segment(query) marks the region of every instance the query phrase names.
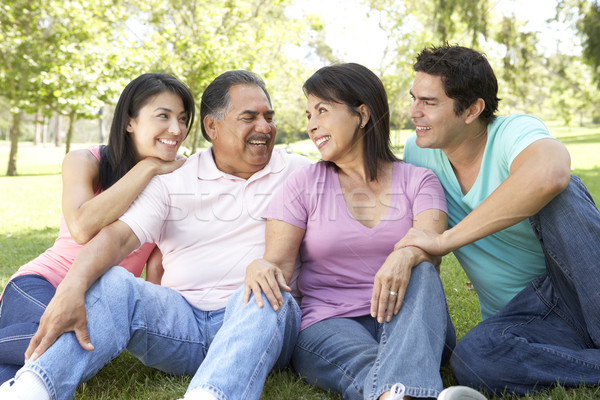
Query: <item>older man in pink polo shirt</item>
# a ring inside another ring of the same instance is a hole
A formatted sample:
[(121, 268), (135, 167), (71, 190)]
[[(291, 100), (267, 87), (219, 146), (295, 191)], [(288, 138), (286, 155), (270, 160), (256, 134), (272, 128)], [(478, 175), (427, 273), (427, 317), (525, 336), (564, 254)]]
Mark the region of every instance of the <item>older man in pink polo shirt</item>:
[[(203, 93), (201, 107), (202, 133), (212, 144), (211, 148), (189, 158), (184, 166), (170, 174), (155, 177), (120, 220), (105, 228), (83, 248), (48, 308), (26, 354), (29, 360), (13, 380), (0, 387), (1, 399), (72, 399), (78, 384), (88, 380), (122, 351), (127, 350), (145, 364), (170, 373), (194, 375), (184, 399), (259, 399), (267, 375), (273, 367), (287, 365), (299, 330), (300, 312), (294, 298), (285, 292), (280, 305), (258, 308), (255, 301), (242, 305), (243, 283), (246, 265), (264, 254), (264, 221), (260, 217), (274, 191), (293, 170), (309, 162), (304, 158), (273, 149), (276, 132), (270, 98), (262, 80), (248, 71), (229, 71), (216, 78)], [(120, 267), (110, 268), (143, 243), (155, 241), (163, 254), (164, 274), (161, 287), (136, 278)]]

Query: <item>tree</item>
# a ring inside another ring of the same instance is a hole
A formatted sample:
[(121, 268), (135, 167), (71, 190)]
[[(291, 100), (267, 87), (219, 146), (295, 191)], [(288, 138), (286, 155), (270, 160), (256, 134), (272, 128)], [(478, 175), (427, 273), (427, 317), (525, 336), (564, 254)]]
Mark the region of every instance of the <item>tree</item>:
[(0, 88), (10, 104), (12, 113), (11, 146), (7, 175), (16, 175), (16, 162), (22, 113), (36, 113), (41, 110), (46, 117), (56, 113), (68, 116), (70, 123), (68, 130), (66, 151), (68, 151), (74, 123), (80, 117), (91, 118), (102, 103), (114, 97), (122, 85), (122, 79), (130, 73), (122, 74), (123, 68), (117, 68), (118, 64), (126, 64), (127, 59), (122, 52), (127, 49), (119, 45), (120, 38), (119, 22), (124, 22), (128, 16), (125, 6), (116, 6), (112, 0), (101, 0), (91, 3), (85, 0), (63, 1), (31, 1), (12, 0), (4, 2), (4, 6), (0, 11), (0, 51), (5, 61), (0, 68)]
[[(388, 33), (387, 52), (378, 71), (386, 87), (390, 101), (392, 127), (402, 127), (408, 120), (407, 113), (410, 102), (408, 93), (414, 74), (412, 67), (417, 52), (425, 46), (447, 43), (472, 47), (485, 53), (495, 70), (499, 83), (501, 113), (535, 111), (539, 115), (554, 106), (563, 121), (571, 121), (574, 113), (588, 112), (594, 108), (585, 105), (597, 101), (597, 92), (586, 87), (586, 79), (589, 75), (576, 56), (560, 53), (558, 44), (553, 54), (543, 53), (539, 46), (540, 33), (529, 29), (513, 15), (506, 14), (494, 8), (493, 3), (487, 0), (425, 0), (417, 2), (390, 0), (365, 0), (374, 14), (378, 16), (382, 30)], [(597, 59), (600, 64), (600, 47), (593, 47), (594, 40), (600, 41), (600, 34), (597, 30), (598, 13), (597, 0), (587, 14), (580, 11), (589, 9), (590, 0), (563, 0), (558, 2), (557, 15), (564, 15), (577, 21), (583, 33), (583, 26), (587, 27), (586, 45), (591, 49), (586, 59)], [(577, 65), (578, 74), (572, 74), (564, 69), (564, 65)], [(584, 14), (587, 26), (577, 18)]]
[(0, 65), (0, 92), (5, 97), (9, 104), (11, 116), (10, 135), (10, 150), (7, 171), (7, 175), (12, 176), (16, 175), (16, 164), (21, 121), (24, 112), (32, 112), (35, 108), (36, 83), (30, 78), (40, 73), (41, 65), (38, 55), (44, 54), (46, 45), (48, 41), (43, 25), (43, 19), (46, 12), (41, 2), (37, 1), (11, 0), (5, 0), (4, 5), (0, 10), (0, 53), (3, 61)]
[[(137, 18), (143, 22), (143, 33), (138, 40), (146, 51), (153, 55), (152, 67), (173, 73), (187, 83), (199, 102), (203, 90), (216, 76), (229, 69), (246, 69), (256, 72), (264, 78), (277, 105), (276, 116), (280, 134), (283, 129), (293, 131), (301, 129), (299, 119), (294, 115), (304, 115), (297, 110), (297, 99), (302, 99), (301, 85), (305, 76), (301, 63), (286, 56), (286, 48), (303, 42), (303, 37), (309, 37), (308, 32), (320, 29), (319, 21), (301, 21), (287, 16), (285, 10), (290, 0), (156, 0), (140, 8)], [(200, 142), (199, 127), (202, 121), (198, 121), (197, 129), (188, 137), (188, 145), (193, 152)], [(293, 91), (277, 86), (284, 82), (295, 87)]]
[(582, 20), (580, 26), (581, 31), (585, 37), (583, 43), (583, 57), (586, 62), (593, 67), (593, 76), (599, 87), (600, 87), (600, 3), (596, 1), (590, 5), (589, 9)]

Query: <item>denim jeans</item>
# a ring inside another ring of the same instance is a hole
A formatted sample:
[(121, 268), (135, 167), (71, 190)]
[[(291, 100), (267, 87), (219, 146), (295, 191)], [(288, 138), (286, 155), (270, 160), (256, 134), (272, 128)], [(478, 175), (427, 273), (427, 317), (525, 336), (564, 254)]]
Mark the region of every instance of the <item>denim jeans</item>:
[(80, 347), (73, 332), (64, 334), (36, 361), (29, 362), (18, 372), (17, 376), (26, 370), (34, 371), (44, 382), (52, 400), (73, 398), (77, 385), (91, 378), (106, 364), (126, 349), (144, 364), (172, 374), (195, 374), (188, 391), (201, 386), (209, 389), (220, 399), (259, 399), (267, 375), (274, 366), (286, 364), (291, 356), (299, 328), (300, 312), (295, 300), (285, 292), (284, 296), (285, 304), (275, 313), (265, 299), (265, 307), (259, 310), (253, 297), (247, 306), (242, 306), (243, 286), (232, 295), (225, 310), (203, 311), (190, 306), (177, 291), (149, 283), (132, 275), (122, 268), (116, 267), (106, 272), (86, 293), (87, 323), (91, 341), (95, 348), (92, 352)]
[(523, 394), (559, 383), (565, 386), (577, 386), (581, 384), (597, 385), (600, 381), (600, 213), (580, 179), (573, 176), (567, 188), (529, 220), (541, 244), (545, 254), (547, 272), (538, 278), (511, 300), (503, 310), (479, 324), (460, 340), (451, 358), (451, 366), (459, 382), (492, 393), (506, 390), (519, 394)]
[(396, 382), (406, 385), (406, 395), (417, 397), (436, 397), (443, 388), (440, 370), (444, 350), (448, 355), (455, 345), (455, 332), (449, 316), (441, 281), (433, 265), (429, 263), (421, 263), (413, 269), (402, 307), (397, 315), (389, 322), (379, 323), (369, 315), (355, 318), (331, 318), (316, 323), (301, 331), (292, 358), (292, 364), (299, 374), (309, 383), (342, 395), (345, 400), (376, 399)]
[(0, 384), (14, 377), (17, 370), (23, 366), (25, 352), (31, 339), (37, 330), (40, 319), (47, 305), (57, 290), (44, 277), (34, 274), (29, 274), (16, 277), (7, 283), (0, 306)]

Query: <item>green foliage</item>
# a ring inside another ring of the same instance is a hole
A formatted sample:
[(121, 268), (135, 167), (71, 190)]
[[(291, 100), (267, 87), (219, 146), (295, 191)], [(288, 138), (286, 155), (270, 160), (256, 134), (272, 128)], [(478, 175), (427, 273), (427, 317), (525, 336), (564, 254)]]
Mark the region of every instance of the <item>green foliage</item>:
[[(543, 53), (540, 45), (540, 33), (529, 29), (513, 15), (503, 15), (496, 3), (482, 0), (461, 1), (451, 0), (427, 0), (418, 2), (383, 0), (363, 0), (371, 9), (371, 14), (377, 17), (383, 30), (388, 34), (387, 52), (378, 71), (387, 89), (390, 103), (392, 127), (399, 128), (411, 125), (407, 114), (410, 103), (408, 94), (414, 75), (412, 68), (417, 52), (425, 46), (436, 45), (446, 42), (475, 48), (485, 53), (490, 61), (499, 81), (500, 114), (519, 112), (548, 116), (559, 115), (566, 124), (584, 116), (597, 115), (599, 95), (598, 87), (587, 84), (593, 74), (589, 67), (581, 62), (581, 57), (565, 54), (559, 50), (568, 46), (566, 40), (551, 53)], [(578, 20), (590, 9), (585, 21), (598, 21), (598, 16), (588, 0), (564, 0), (558, 2), (557, 15), (564, 15), (564, 20)], [(600, 33), (591, 30), (590, 36), (600, 41)], [(597, 58), (600, 51), (595, 49), (590, 52)], [(591, 27), (596, 26), (590, 22), (587, 26)]]
[(583, 55), (585, 60), (593, 67), (594, 72), (593, 76), (599, 86), (600, 86), (600, 3), (597, 1), (591, 4), (589, 10), (585, 15), (581, 23), (581, 32), (585, 35)]

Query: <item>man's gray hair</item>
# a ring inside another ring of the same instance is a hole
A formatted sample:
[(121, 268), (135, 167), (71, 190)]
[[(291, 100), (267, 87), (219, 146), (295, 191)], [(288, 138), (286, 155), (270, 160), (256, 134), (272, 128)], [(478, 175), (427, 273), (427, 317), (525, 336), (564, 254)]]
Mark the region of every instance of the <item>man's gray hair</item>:
[(255, 85), (261, 88), (265, 94), (270, 105), (271, 101), (264, 82), (259, 76), (251, 72), (243, 70), (232, 70), (224, 73), (215, 78), (206, 88), (201, 98), (200, 115), (200, 123), (203, 135), (206, 140), (210, 142), (210, 138), (206, 132), (204, 125), (204, 120), (205, 116), (209, 115), (217, 121), (222, 121), (227, 113), (231, 108), (231, 105), (229, 92), (232, 87), (238, 85)]

